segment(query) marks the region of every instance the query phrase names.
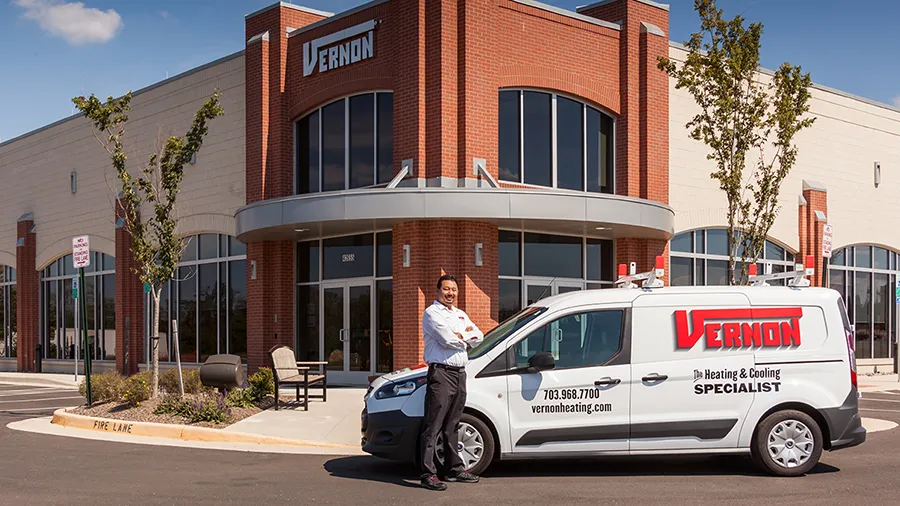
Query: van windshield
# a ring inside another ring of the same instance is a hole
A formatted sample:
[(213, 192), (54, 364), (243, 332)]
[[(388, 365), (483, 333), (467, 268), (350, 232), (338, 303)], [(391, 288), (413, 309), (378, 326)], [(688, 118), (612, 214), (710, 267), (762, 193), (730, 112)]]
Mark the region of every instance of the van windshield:
[(469, 359), (474, 359), (482, 356), (517, 330), (541, 314), (546, 311), (547, 307), (541, 307), (529, 306), (508, 318), (486, 334), (482, 343), (478, 346), (469, 350), (468, 355)]

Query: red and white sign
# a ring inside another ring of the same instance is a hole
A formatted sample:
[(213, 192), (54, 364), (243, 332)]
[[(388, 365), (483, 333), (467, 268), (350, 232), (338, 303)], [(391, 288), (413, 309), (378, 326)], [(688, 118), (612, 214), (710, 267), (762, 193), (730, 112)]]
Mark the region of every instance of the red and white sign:
[(87, 267), (90, 265), (90, 258), (89, 237), (85, 235), (83, 236), (78, 236), (73, 238), (72, 243), (72, 251), (73, 265), (75, 269)]
[(832, 246), (832, 238), (833, 226), (826, 224), (823, 228), (822, 247), (823, 257), (827, 258), (831, 258)]
[(802, 317), (802, 307), (785, 307), (779, 308), (713, 309), (691, 310), (692, 331), (688, 329), (688, 310), (675, 310), (676, 336), (677, 336), (676, 349), (690, 349), (705, 336), (706, 349), (715, 349), (741, 347), (766, 347), (799, 346), (801, 342), (799, 321)]

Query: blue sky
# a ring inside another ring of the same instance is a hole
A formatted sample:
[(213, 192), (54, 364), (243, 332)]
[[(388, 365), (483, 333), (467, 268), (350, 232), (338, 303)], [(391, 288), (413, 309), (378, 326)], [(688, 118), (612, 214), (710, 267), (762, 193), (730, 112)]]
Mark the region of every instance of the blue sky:
[[(275, 0), (0, 0), (0, 95), (6, 99), (0, 119), (0, 142), (73, 114), (71, 98), (82, 93), (119, 96), (242, 49), (244, 42), (244, 15), (271, 4)], [(853, 2), (829, 0), (718, 0), (728, 18), (740, 13), (747, 19), (764, 23), (762, 65), (774, 69), (784, 60), (803, 66), (817, 83), (882, 102), (900, 106), (900, 68), (896, 64), (900, 47), (900, 33), (895, 26), (900, 16), (900, 2), (893, 0), (868, 0)], [(691, 0), (670, 0), (670, 39), (683, 43), (699, 25)], [(365, 0), (296, 0), (292, 3), (337, 13), (360, 4)], [(589, 0), (544, 0), (553, 5), (572, 10)]]

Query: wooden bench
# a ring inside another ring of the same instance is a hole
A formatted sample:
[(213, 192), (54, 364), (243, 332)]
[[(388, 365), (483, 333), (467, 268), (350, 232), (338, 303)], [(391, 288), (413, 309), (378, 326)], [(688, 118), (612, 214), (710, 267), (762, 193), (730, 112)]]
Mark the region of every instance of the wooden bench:
[[(269, 352), (272, 364), (275, 387), (275, 409), (279, 410), (279, 389), (281, 385), (294, 386), (296, 390), (296, 401), (299, 402), (299, 391), (302, 386), (304, 390), (304, 410), (309, 411), (309, 398), (320, 398), (327, 403), (327, 372), (323, 367), (323, 373), (311, 372), (311, 366), (325, 366), (328, 362), (304, 362), (296, 361), (294, 351), (286, 346), (275, 346)], [(322, 395), (309, 395), (309, 387), (319, 385), (322, 390)]]

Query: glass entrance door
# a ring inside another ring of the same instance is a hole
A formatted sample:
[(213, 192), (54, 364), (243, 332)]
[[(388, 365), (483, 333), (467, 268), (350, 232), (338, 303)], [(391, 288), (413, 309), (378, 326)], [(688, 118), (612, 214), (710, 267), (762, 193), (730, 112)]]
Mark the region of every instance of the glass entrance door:
[(564, 280), (552, 280), (526, 279), (525, 284), (523, 307), (534, 303), (544, 298), (559, 294), (582, 290), (584, 283), (580, 281)]
[(372, 333), (373, 323), (373, 291), (372, 282), (349, 281), (340, 283), (324, 284), (322, 290), (322, 334), (320, 342), (329, 373), (329, 384), (357, 385), (368, 385), (368, 377), (374, 373), (372, 357), (374, 356)]

